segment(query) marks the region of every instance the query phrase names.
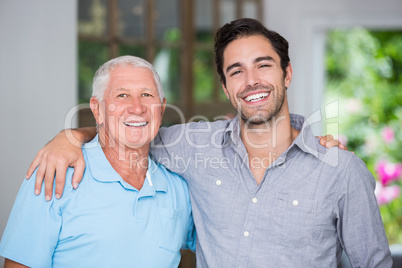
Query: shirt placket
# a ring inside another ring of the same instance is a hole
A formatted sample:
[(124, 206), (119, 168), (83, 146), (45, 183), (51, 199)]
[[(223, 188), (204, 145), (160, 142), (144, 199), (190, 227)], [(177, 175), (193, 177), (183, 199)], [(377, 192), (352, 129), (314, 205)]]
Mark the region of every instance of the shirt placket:
[(240, 237), (238, 253), (238, 257), (236, 261), (236, 267), (241, 268), (247, 267), (248, 258), (253, 255), (250, 252), (251, 244), (253, 241), (253, 239), (256, 221), (259, 209), (259, 191), (257, 191), (251, 195), (248, 201), (247, 213), (242, 230), (238, 230), (241, 232)]
[[(248, 195), (248, 201), (247, 211), (244, 222), (242, 228), (238, 230), (240, 239), (239, 240), (239, 246), (237, 250), (237, 254), (236, 263), (235, 267), (240, 268), (247, 267), (248, 260), (252, 255), (250, 251), (253, 240), (254, 233), (257, 216), (258, 216), (260, 192), (258, 190), (261, 185), (259, 187), (251, 186), (248, 184), (255, 183), (255, 179), (249, 167), (248, 162), (248, 157), (245, 149), (242, 145), (237, 147), (234, 149), (243, 162), (243, 165), (241, 165), (241, 170), (238, 171), (239, 176), (244, 176), (245, 182), (247, 184), (246, 188), (254, 190)], [(246, 168), (247, 172), (244, 172)], [(248, 189), (246, 192), (250, 192)]]
[[(278, 175), (276, 171), (277, 167), (280, 167), (284, 164), (286, 157), (283, 156), (275, 161), (274, 165), (271, 166), (265, 171), (264, 178), (254, 192), (249, 196), (247, 211), (242, 231), (240, 230), (241, 234), (239, 234), (240, 238), (239, 243), (239, 247), (237, 251), (236, 268), (243, 268), (248, 267), (248, 260), (253, 257), (252, 251), (250, 252), (253, 241), (253, 237), (260, 235), (255, 233), (255, 227), (257, 223), (257, 220), (259, 213), (264, 213), (264, 211), (261, 211), (260, 206), (261, 202), (259, 202), (263, 195), (267, 193), (267, 187), (274, 182), (274, 177)], [(247, 166), (248, 178), (247, 182), (256, 181), (248, 165)], [(236, 150), (239, 155), (241, 155), (242, 151), (241, 147)], [(240, 175), (245, 173), (239, 172)], [(243, 156), (243, 161), (245, 160)]]

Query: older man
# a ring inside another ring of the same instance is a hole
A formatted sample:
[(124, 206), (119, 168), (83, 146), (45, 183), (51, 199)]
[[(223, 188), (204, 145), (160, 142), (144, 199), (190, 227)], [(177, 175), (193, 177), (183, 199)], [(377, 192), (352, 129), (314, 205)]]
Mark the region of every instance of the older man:
[[(151, 154), (173, 171), (179, 173), (187, 180), (192, 198), (194, 219), (197, 230), (197, 267), (336, 267), (343, 249), (347, 253), (353, 267), (391, 267), (392, 262), (381, 218), (374, 194), (375, 181), (363, 162), (351, 153), (333, 148), (324, 148), (312, 134), (308, 122), (303, 125), (304, 118), (289, 114), (287, 99), (287, 89), (290, 85), (293, 73), (288, 53), (288, 42), (276, 32), (268, 30), (258, 21), (251, 19), (239, 19), (223, 26), (217, 33), (215, 45), (215, 59), (224, 92), (239, 115), (233, 119), (214, 122), (202, 122), (162, 128), (155, 140), (156, 146), (151, 149)], [(81, 157), (81, 152), (60, 135), (42, 151), (34, 161), (33, 166), (42, 161), (44, 165), (39, 176), (40, 185), (45, 169), (47, 186), (53, 185), (54, 169), (63, 170), (64, 165), (76, 165)], [(45, 158), (48, 152), (67, 145), (68, 149), (57, 153), (57, 158)], [(53, 163), (61, 157), (64, 164), (57, 166)], [(68, 152), (68, 157), (63, 157), (63, 152)]]
[[(33, 194), (34, 180), (25, 180), (18, 195), (0, 246), (0, 254), (6, 258), (5, 267), (156, 267), (178, 267), (181, 248), (195, 249), (195, 232), (187, 183), (182, 178), (152, 161), (148, 156), (150, 143), (158, 132), (165, 106), (165, 101), (158, 75), (150, 64), (142, 59), (130, 56), (124, 56), (112, 60), (101, 66), (95, 75), (93, 85), (93, 95), (90, 104), (98, 126), (99, 134), (82, 148), (86, 164), (84, 179), (78, 190), (73, 190), (69, 182), (64, 189), (64, 198), (45, 202)], [(73, 170), (69, 168), (66, 177), (71, 182)]]

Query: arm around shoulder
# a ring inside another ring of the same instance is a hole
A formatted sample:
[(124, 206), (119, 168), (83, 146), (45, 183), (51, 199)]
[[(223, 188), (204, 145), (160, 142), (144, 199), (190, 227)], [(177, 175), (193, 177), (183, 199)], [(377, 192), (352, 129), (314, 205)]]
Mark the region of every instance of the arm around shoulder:
[(73, 129), (62, 130), (58, 135), (39, 151), (28, 170), (26, 178), (30, 178), (37, 167), (39, 166), (36, 176), (35, 193), (39, 194), (41, 191), (42, 182), (45, 181), (45, 190), (46, 198), (50, 200), (52, 196), (54, 177), (56, 180), (56, 189), (55, 193), (57, 198), (60, 198), (62, 194), (65, 182), (65, 175), (68, 167), (74, 167), (75, 170), (72, 182), (74, 188), (77, 188), (79, 183), (82, 179), (83, 172), (85, 168), (85, 164), (81, 148), (82, 144), (94, 138), (96, 134), (96, 127), (87, 127), (89, 128)]

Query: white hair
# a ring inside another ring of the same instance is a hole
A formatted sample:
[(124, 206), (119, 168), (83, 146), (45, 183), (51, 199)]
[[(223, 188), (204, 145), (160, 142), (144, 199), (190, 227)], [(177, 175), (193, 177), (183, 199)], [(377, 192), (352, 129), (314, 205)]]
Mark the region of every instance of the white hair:
[(108, 61), (101, 66), (99, 68), (96, 72), (93, 79), (93, 87), (92, 97), (94, 97), (99, 101), (103, 101), (104, 92), (107, 89), (110, 77), (110, 71), (114, 70), (116, 67), (124, 65), (130, 65), (134, 67), (143, 67), (148, 69), (152, 72), (154, 79), (161, 101), (163, 103), (164, 95), (161, 83), (159, 76), (153, 66), (147, 61), (139, 57), (131, 56), (125, 55), (127, 56), (121, 56)]

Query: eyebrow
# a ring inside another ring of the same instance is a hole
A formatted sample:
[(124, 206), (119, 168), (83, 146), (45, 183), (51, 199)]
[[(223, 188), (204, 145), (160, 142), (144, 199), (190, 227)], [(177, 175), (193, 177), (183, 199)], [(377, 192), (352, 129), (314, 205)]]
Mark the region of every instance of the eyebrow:
[(262, 61), (271, 61), (275, 62), (275, 60), (270, 56), (266, 56), (262, 57), (259, 57), (254, 60), (254, 64), (255, 63)]
[[(262, 57), (258, 57), (252, 62), (257, 63), (263, 61), (270, 61), (275, 62), (275, 60), (270, 56), (264, 56)], [(244, 65), (238, 62), (235, 63), (230, 65), (226, 68), (226, 73), (227, 73), (232, 69), (238, 67), (242, 67), (240, 66)]]

